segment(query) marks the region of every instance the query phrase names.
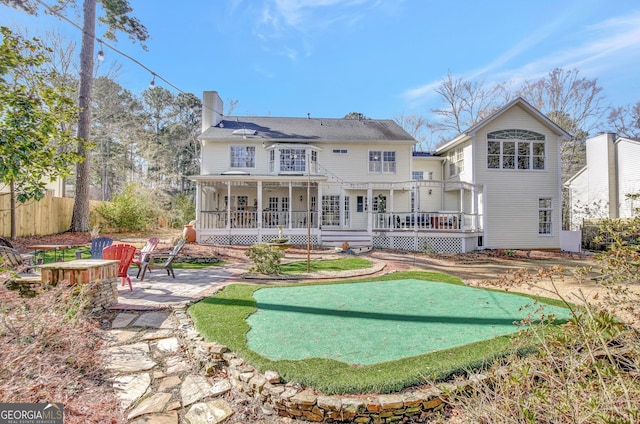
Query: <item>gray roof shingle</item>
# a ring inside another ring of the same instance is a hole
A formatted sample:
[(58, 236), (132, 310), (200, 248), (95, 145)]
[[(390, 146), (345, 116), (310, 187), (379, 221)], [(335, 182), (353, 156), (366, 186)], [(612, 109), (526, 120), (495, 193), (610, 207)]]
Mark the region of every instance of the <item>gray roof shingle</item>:
[(227, 140), (242, 137), (242, 134), (234, 136), (233, 131), (238, 130), (256, 131), (255, 135), (247, 135), (247, 138), (263, 140), (286, 141), (307, 141), (311, 142), (334, 141), (415, 141), (405, 130), (392, 120), (347, 119), (291, 118), (265, 117), (226, 117), (217, 126), (206, 129), (198, 138), (206, 140)]

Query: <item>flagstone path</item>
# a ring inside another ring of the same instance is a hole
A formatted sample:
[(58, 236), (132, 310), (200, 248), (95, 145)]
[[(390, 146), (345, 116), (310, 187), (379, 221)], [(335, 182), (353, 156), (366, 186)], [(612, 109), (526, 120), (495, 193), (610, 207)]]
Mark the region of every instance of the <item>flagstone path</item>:
[(182, 415), (184, 421), (192, 424), (219, 423), (224, 421), (233, 414), (231, 407), (221, 396), (231, 389), (230, 381), (223, 375), (206, 377), (196, 372), (185, 355), (176, 334), (181, 324), (185, 329), (190, 325), (185, 306), (175, 306), (172, 310), (145, 312), (122, 312), (117, 315), (108, 334), (110, 345), (106, 352), (108, 370), (113, 374), (112, 381), (121, 406), (129, 423), (179, 424)]

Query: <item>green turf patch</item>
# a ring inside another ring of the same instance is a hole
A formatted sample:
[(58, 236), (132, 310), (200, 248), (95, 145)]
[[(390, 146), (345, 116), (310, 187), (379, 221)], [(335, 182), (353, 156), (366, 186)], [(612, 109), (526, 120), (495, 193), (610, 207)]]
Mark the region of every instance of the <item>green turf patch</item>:
[[(246, 319), (251, 329), (247, 335), (248, 348), (272, 360), (297, 360), (315, 358), (326, 358), (353, 364), (374, 364), (456, 347), (516, 332), (520, 329), (516, 323), (534, 314), (536, 306), (531, 304), (530, 299), (512, 294), (495, 292), (464, 286), (453, 286), (449, 284), (410, 279), (380, 282), (294, 287), (263, 288), (253, 293), (258, 311)], [(549, 306), (543, 311), (561, 318), (568, 318), (568, 309)]]
[[(353, 365), (332, 359), (320, 358), (297, 360), (271, 360), (247, 347), (247, 333), (251, 330), (246, 319), (257, 311), (256, 302), (252, 294), (262, 286), (242, 284), (234, 284), (227, 287), (219, 293), (192, 306), (189, 310), (197, 329), (207, 340), (222, 343), (238, 354), (262, 372), (269, 369), (277, 371), (287, 381), (294, 381), (306, 386), (311, 386), (327, 394), (376, 392), (381, 393), (393, 392), (412, 385), (423, 384), (425, 379), (442, 380), (454, 375), (485, 366), (497, 358), (506, 354), (512, 347), (509, 335), (498, 336), (492, 339), (429, 353), (368, 365)], [(358, 282), (387, 281), (405, 279), (448, 282), (451, 288), (464, 285), (460, 279), (444, 274), (429, 272), (412, 271), (385, 275), (373, 278), (317, 284), (297, 284), (293, 286), (272, 286), (277, 287), (290, 287), (336, 285)], [(561, 306), (561, 302), (544, 298), (546, 303)], [(394, 314), (406, 314), (405, 309), (398, 309)], [(485, 290), (492, 293), (504, 293), (499, 291)]]

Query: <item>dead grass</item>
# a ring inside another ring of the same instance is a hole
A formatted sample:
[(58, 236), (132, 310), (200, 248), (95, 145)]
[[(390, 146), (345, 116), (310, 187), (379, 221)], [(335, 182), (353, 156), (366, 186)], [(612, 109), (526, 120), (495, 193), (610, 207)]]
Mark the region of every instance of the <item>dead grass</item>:
[[(4, 284), (0, 284), (0, 393), (0, 401), (9, 403), (60, 402), (64, 404), (65, 423), (116, 423), (123, 422), (111, 384), (107, 380), (100, 351), (105, 347), (105, 339), (96, 319), (79, 312), (82, 306), (82, 295), (78, 296), (70, 287), (56, 287), (34, 298), (28, 299), (18, 297), (17, 293), (7, 290)], [(0, 281), (6, 280), (7, 275), (0, 275)]]

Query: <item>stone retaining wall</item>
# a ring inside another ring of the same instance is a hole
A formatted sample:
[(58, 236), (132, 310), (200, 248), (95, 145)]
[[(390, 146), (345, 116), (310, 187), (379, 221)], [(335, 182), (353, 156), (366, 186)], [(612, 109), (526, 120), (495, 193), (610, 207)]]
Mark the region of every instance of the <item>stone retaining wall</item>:
[[(86, 307), (86, 312), (97, 312), (107, 309), (118, 302), (118, 293), (117, 286), (119, 279), (115, 278), (111, 278), (103, 280), (98, 280), (82, 285), (85, 289), (84, 293), (89, 298)], [(22, 277), (6, 281), (6, 286), (11, 290), (17, 290), (22, 297), (34, 297), (46, 289), (47, 285), (42, 282), (39, 275), (34, 277)]]
[[(262, 374), (234, 353), (228, 352), (226, 346), (216, 343), (205, 342), (202, 336), (194, 329), (191, 321), (185, 312), (179, 319), (181, 329), (186, 330), (180, 336), (185, 347), (206, 373), (213, 375), (217, 369), (225, 368), (232, 385), (237, 389), (261, 401), (264, 411), (282, 416), (316, 422), (348, 422), (377, 424), (399, 422), (410, 417), (417, 419), (443, 407), (445, 400), (445, 391), (458, 389), (468, 384), (443, 384), (439, 387), (422, 387), (391, 394), (342, 395), (329, 396), (310, 388), (305, 388), (295, 383), (283, 383), (278, 373), (269, 370)], [(484, 376), (477, 375), (469, 378), (474, 380), (483, 379)]]
[(117, 290), (119, 278), (112, 278), (109, 279), (93, 281), (87, 284), (86, 283), (85, 294), (88, 296), (89, 302), (87, 306), (87, 311), (94, 312), (105, 310), (118, 302), (118, 290)]

